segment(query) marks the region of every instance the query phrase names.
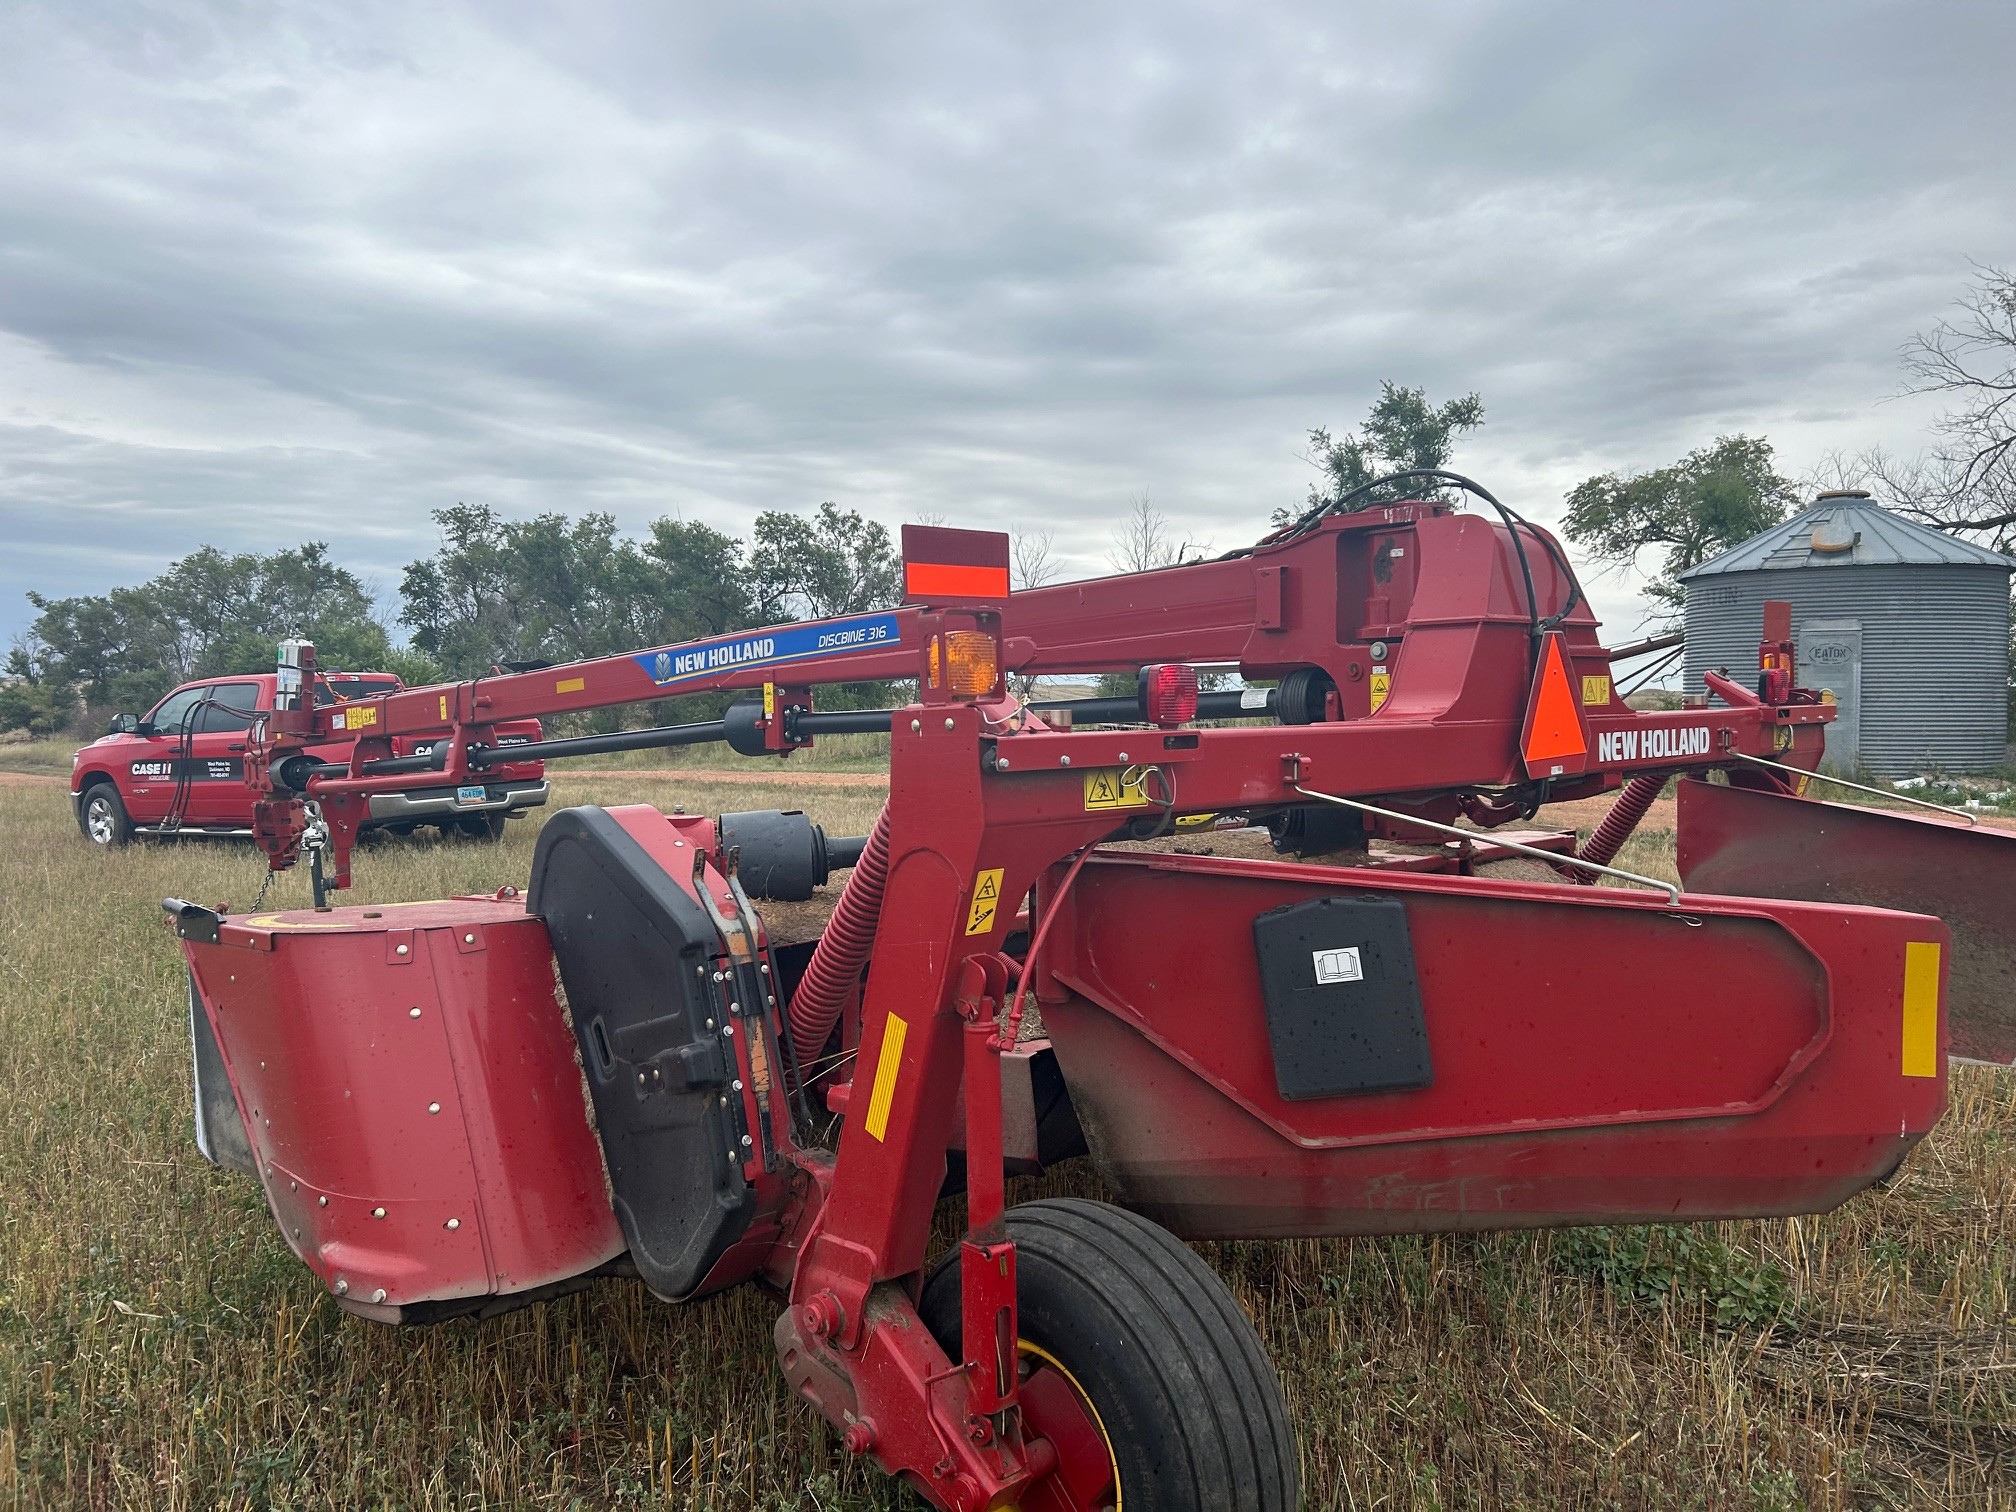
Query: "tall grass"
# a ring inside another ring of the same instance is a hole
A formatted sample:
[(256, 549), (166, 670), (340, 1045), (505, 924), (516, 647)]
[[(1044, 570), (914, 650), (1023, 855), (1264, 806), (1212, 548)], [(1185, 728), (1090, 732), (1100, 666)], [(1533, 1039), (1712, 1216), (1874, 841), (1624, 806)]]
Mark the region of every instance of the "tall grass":
[[(250, 847), (192, 841), (97, 854), (75, 832), (59, 789), (0, 786), (0, 1068), (8, 1096), (0, 1133), (0, 1505), (28, 1508), (455, 1508), (893, 1509), (917, 1504), (845, 1456), (821, 1422), (784, 1392), (769, 1343), (776, 1302), (752, 1288), (679, 1309), (621, 1281), (503, 1318), (399, 1332), (342, 1315), (283, 1247), (252, 1181), (206, 1166), (189, 1141), (189, 1075), (180, 953), (156, 906), (169, 893), (245, 907), (260, 879)], [(1649, 1231), (1215, 1245), (1204, 1249), (1258, 1323), (1287, 1384), (1312, 1508), (2016, 1507), (2016, 1230), (2016, 1077), (1957, 1068), (1952, 1113), (1893, 1183), (1826, 1217)], [(357, 901), (395, 901), (524, 881), (537, 821), (519, 821), (499, 847), (465, 842), (376, 842), (359, 854)], [(861, 833), (881, 797), (873, 788), (721, 786), (641, 773), (618, 779), (561, 778), (561, 800), (808, 809), (838, 832)], [(1022, 1190), (1097, 1192), (1093, 1174), (1072, 1168)], [(1670, 839), (1636, 842), (1629, 864), (1671, 867)], [(300, 905), (306, 879), (287, 876), (272, 901)]]

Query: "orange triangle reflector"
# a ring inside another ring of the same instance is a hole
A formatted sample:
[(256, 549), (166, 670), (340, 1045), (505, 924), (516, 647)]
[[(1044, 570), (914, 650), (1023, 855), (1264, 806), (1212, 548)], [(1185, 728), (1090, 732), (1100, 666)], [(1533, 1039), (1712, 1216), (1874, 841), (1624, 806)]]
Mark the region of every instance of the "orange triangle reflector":
[(1579, 703), (1571, 689), (1562, 649), (1562, 636), (1552, 632), (1544, 637), (1538, 670), (1526, 717), (1522, 753), (1530, 776), (1543, 777), (1582, 771), (1586, 765), (1588, 746)]

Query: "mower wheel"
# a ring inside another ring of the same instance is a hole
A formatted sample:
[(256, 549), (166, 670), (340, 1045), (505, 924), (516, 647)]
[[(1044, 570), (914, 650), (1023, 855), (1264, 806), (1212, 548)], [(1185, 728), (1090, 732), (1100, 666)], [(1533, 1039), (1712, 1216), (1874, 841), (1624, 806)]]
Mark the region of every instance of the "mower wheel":
[[(1296, 1449), (1280, 1385), (1254, 1329), (1220, 1278), (1167, 1230), (1110, 1204), (1054, 1198), (1011, 1208), (1005, 1222), (1016, 1245), (1021, 1380), (1018, 1392), (1026, 1432), (1048, 1439), (1057, 1451), (1058, 1469), (1021, 1498), (1023, 1512), (1092, 1512), (1124, 1506), (1131, 1512), (1291, 1512), (1300, 1505)], [(934, 1269), (922, 1292), (918, 1313), (952, 1359), (961, 1359), (961, 1288), (957, 1249)]]
[(125, 845), (133, 837), (133, 825), (115, 787), (109, 782), (98, 782), (86, 790), (80, 810), (80, 826), (85, 836), (95, 844), (108, 849)]

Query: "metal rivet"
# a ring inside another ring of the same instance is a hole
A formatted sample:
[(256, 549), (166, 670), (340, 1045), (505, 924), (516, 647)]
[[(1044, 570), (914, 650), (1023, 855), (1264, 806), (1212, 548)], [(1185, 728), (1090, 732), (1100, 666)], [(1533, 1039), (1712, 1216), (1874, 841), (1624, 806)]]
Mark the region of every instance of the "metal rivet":
[(910, 727), (913, 733), (921, 733), (921, 721), (914, 719), (911, 722)]
[(346, 1295), (350, 1287), (346, 1279), (338, 1278), (335, 1282), (333, 1288), (334, 1293), (339, 1296)]
[(476, 936), (472, 933), (465, 933), (462, 941), (466, 944), (473, 944), (476, 940)]
[(383, 1287), (375, 1290), (372, 1296), (372, 1302), (380, 1304), (385, 1302), (387, 1298), (387, 1292)]
[(405, 944), (400, 944), (395, 947), (395, 954), (403, 956), (409, 954), (409, 946)]
[(1122, 762), (1128, 761), (1129, 757), (1128, 752), (1124, 751), (1117, 752), (1117, 759)]
[(740, 1013), (739, 1003), (730, 1001), (729, 1010), (732, 1013)]
[(298, 1226), (293, 1228), (292, 1233), (294, 1238), (299, 1239), (301, 1236), (301, 1231)]
[(373, 1209), (372, 1213), (373, 1219), (384, 1219), (386, 1216), (386, 1209), (381, 1206)]
[(714, 1029), (716, 1025), (714, 1020), (710, 1018), (705, 1021), (705, 1027), (710, 1030)]
[(686, 843), (682, 840), (675, 840), (675, 848), (683, 848)]
[(441, 1110), (441, 1105), (437, 1102), (431, 1102), (428, 1106), (428, 1111), (430, 1114), (438, 1114)]
[(1069, 755), (1060, 756), (1060, 766), (1067, 767), (1071, 765), (1071, 759)]
[(769, 963), (760, 963), (759, 968), (760, 972), (765, 975), (770, 974), (771, 969)]
[(951, 731), (956, 728), (954, 719), (948, 716), (944, 722), (945, 729)]
[(422, 1009), (416, 1006), (409, 1010), (409, 1017), (413, 1019), (419, 1019), (422, 1015)]
[(328, 1206), (329, 1198), (325, 1195), (318, 1198), (318, 1207), (325, 1208)]
[(712, 975), (712, 980), (718, 983), (727, 980), (727, 973), (717, 970)]
[(452, 1218), (446, 1221), (445, 1228), (451, 1231), (459, 1230), (460, 1222), (458, 1218)]
[(749, 1135), (745, 1134), (740, 1137), (740, 1144), (745, 1147), (751, 1146), (752, 1140)]
[(723, 1025), (722, 1032), (725, 1036), (733, 1036), (735, 1031), (734, 1025), (732, 1023)]
[(290, 1192), (298, 1190), (298, 1182), (290, 1180), (289, 1186)]
[(739, 1092), (744, 1090), (744, 1082), (739, 1078), (732, 1081), (732, 1090)]
[(1010, 762), (1005, 758), (999, 758), (996, 763), (998, 770), (1006, 770), (1010, 769)]

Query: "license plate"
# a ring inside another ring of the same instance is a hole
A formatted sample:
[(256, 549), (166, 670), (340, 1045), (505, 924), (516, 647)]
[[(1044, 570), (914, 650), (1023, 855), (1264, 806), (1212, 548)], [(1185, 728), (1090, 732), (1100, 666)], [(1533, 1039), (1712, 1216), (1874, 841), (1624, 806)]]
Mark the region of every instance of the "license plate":
[(457, 803), (478, 803), (486, 801), (488, 796), (486, 787), (482, 785), (466, 785), (457, 787), (456, 798)]

